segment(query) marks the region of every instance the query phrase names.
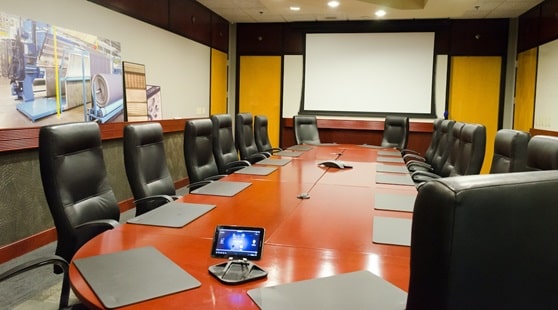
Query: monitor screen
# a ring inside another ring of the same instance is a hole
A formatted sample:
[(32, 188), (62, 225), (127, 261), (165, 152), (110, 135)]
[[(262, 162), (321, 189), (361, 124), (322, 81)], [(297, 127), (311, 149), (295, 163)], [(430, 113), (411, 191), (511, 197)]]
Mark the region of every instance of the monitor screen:
[(252, 260), (256, 260), (261, 258), (264, 236), (264, 228), (256, 227), (228, 226), (220, 225), (216, 227), (213, 241), (211, 257), (236, 258), (244, 258)]

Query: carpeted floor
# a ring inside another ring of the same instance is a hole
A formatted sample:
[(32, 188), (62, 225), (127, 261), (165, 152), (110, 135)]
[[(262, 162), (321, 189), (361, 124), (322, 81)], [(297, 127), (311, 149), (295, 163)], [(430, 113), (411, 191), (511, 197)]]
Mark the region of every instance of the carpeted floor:
[[(62, 279), (62, 275), (53, 273), (53, 269), (52, 265), (48, 265), (29, 271), (0, 283), (0, 309), (19, 310), (50, 310), (58, 309)], [(31, 260), (37, 258), (55, 254), (56, 241), (46, 245), (0, 265), (0, 274), (17, 265)], [(120, 222), (123, 223), (135, 215), (135, 209), (121, 213)], [(79, 304), (79, 301), (72, 292), (70, 295), (70, 305), (79, 305), (71, 308), (73, 309), (83, 309)]]
[[(10, 279), (0, 284), (0, 309), (36, 310), (34, 309), (49, 310), (58, 309), (62, 279), (61, 275), (53, 273), (52, 264), (29, 271)], [(56, 243), (54, 242), (0, 265), (0, 274), (16, 265), (39, 257), (51, 255), (55, 252)], [(72, 293), (70, 299), (70, 304), (74, 304), (79, 303), (77, 299)]]

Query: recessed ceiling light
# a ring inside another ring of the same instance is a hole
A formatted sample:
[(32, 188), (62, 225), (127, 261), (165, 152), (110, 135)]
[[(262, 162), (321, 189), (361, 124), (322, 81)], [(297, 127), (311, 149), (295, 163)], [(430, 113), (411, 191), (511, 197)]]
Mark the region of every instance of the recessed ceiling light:
[(328, 4), (328, 6), (333, 8), (338, 7), (340, 3), (338, 2), (340, 1), (329, 1)]
[(298, 6), (291, 6), (290, 9), (292, 11), (300, 11), (301, 8)]
[(382, 9), (378, 10), (375, 13), (376, 16), (378, 17), (382, 17), (386, 15), (386, 11), (384, 10), (380, 10)]

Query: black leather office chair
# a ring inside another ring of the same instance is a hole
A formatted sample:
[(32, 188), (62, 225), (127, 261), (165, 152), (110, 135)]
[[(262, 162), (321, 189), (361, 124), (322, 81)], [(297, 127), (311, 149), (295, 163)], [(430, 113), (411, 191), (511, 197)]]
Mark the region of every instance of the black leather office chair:
[(178, 198), (174, 184), (167, 165), (162, 126), (157, 122), (151, 122), (149, 123), (143, 123), (129, 124), (124, 127), (123, 146), (124, 161), (126, 173), (130, 187), (134, 196), (136, 208), (136, 215), (140, 215)]
[(407, 162), (414, 160), (430, 163), (433, 157), (439, 142), (440, 138), (441, 126), (443, 119), (435, 119), (433, 122), (433, 130), (430, 144), (422, 157), (419, 152), (409, 149), (403, 149), (401, 152), (403, 156), (404, 161)]
[(257, 147), (260, 152), (268, 152), (273, 153), (278, 152), (283, 150), (278, 147), (273, 147), (270, 142), (268, 130), (268, 118), (263, 115), (255, 115), (254, 118), (254, 137)]
[(455, 169), (451, 172), (449, 176), (470, 175), (479, 174), (484, 161), (486, 146), (486, 127), (481, 124), (465, 124), (462, 130), (460, 138), (460, 149), (457, 160), (455, 164)]
[(239, 113), (236, 115), (235, 130), (235, 138), (236, 148), (238, 149), (241, 159), (249, 161), (252, 164), (264, 159), (270, 157), (271, 154), (267, 152), (260, 152), (255, 142), (253, 128), (253, 119), (251, 113)]
[(484, 125), (478, 124), (466, 124), (458, 122), (453, 127), (454, 140), (449, 157), (444, 165), (440, 174), (433, 174), (429, 172), (423, 172), (419, 171), (412, 174), (412, 177), (415, 182), (424, 182), (433, 178), (457, 176), (479, 174), (483, 164), (484, 160), (486, 144), (486, 129)]
[(315, 116), (303, 115), (294, 115), (293, 118), (293, 127), (295, 138), (296, 144), (320, 144), (321, 142), (319, 135), (319, 131), (317, 125), (317, 119)]
[(250, 165), (248, 161), (239, 159), (238, 151), (235, 146), (234, 138), (232, 128), (232, 119), (230, 115), (226, 114), (218, 114), (211, 116), (213, 130), (212, 134), (213, 140), (212, 144), (213, 146), (213, 153), (219, 169), (219, 174), (229, 174), (237, 170)]
[(542, 135), (538, 135), (531, 138), (528, 144), (527, 155), (527, 171), (546, 170), (558, 170), (558, 137)]
[(384, 127), (383, 136), (381, 143), (381, 147), (391, 147), (396, 148), (400, 150), (406, 148), (407, 144), (409, 129), (409, 118), (402, 116), (386, 116), (384, 123)]
[(555, 239), (558, 234), (558, 196), (556, 192), (558, 185), (558, 171), (538, 171), (453, 177), (429, 181), (419, 188), (414, 207), (412, 223), (409, 290), (406, 310), (436, 309), (558, 309), (558, 244)]
[(213, 140), (212, 133), (213, 127), (210, 119), (198, 119), (186, 121), (184, 135), (184, 155), (188, 176), (191, 182), (197, 182), (209, 180), (217, 180), (225, 175), (219, 174), (218, 167), (213, 152)]
[(524, 131), (509, 129), (501, 129), (496, 133), (494, 145), (494, 154), (492, 160), (490, 172), (491, 174), (496, 173), (518, 172), (526, 170), (527, 154), (527, 149), (530, 138), (530, 134)]
[(77, 250), (86, 242), (103, 231), (117, 227), (120, 213), (118, 204), (107, 176), (102, 149), (100, 131), (98, 124), (94, 122), (84, 122), (80, 123), (70, 123), (41, 127), (39, 131), (39, 158), (42, 183), (47, 202), (55, 224), (58, 240), (55, 254), (70, 262)]
[(449, 155), (450, 147), (453, 141), (452, 136), (452, 132), (455, 121), (453, 120), (443, 120), (440, 126), (440, 130), (438, 144), (430, 161), (411, 160), (406, 163), (407, 167), (410, 172), (419, 171), (440, 171), (442, 168)]
[(0, 274), (0, 282), (10, 279), (26, 272), (29, 272), (38, 268), (49, 265), (53, 265), (62, 271), (63, 275), (61, 291), (59, 302), (59, 309), (70, 309), (69, 301), (70, 291), (69, 275), (68, 271), (69, 267), (68, 262), (60, 256), (53, 255), (51, 256), (36, 258), (20, 264), (13, 267)]
[(445, 151), (445, 159), (442, 163), (443, 157), (440, 158), (440, 162), (433, 162), (437, 164), (432, 167), (433, 171), (414, 171), (411, 175), (414, 182), (421, 183), (429, 180), (433, 178), (446, 177), (455, 174), (455, 168), (462, 148), (461, 137), (462, 130), (465, 126), (465, 123), (459, 122), (455, 122), (452, 128), (451, 137), (448, 141), (447, 147)]

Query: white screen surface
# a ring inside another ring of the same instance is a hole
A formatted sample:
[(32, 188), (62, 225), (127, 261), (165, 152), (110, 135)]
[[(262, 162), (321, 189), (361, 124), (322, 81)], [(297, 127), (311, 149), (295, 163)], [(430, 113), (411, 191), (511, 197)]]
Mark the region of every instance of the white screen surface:
[(434, 51), (434, 32), (418, 32), (416, 33), (342, 33), (306, 34), (306, 46), (304, 75), (304, 111), (386, 113), (405, 113), (432, 114), (432, 94)]

